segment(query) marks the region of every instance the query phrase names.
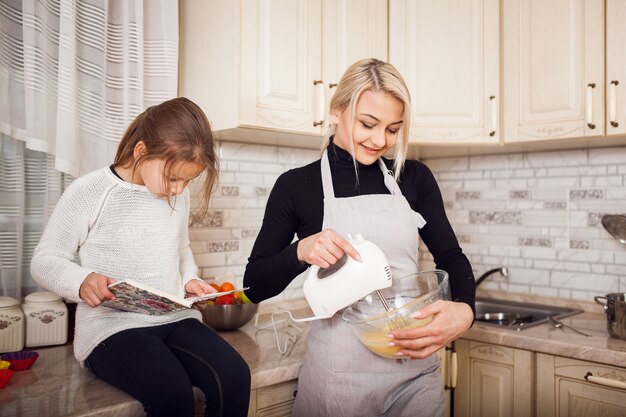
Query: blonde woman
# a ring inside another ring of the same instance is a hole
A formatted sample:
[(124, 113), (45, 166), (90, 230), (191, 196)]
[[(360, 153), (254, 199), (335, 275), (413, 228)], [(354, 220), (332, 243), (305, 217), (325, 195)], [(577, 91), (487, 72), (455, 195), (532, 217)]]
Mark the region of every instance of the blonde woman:
[[(339, 314), (330, 319), (313, 322), (307, 342), (307, 350), (301, 370), (294, 416), (436, 416), (442, 414), (443, 406), (438, 356), (432, 354), (456, 338), (471, 326), (474, 315), (475, 284), (471, 266), (461, 249), (446, 216), (440, 191), (430, 170), (419, 161), (406, 161), (410, 115), (410, 97), (403, 78), (392, 65), (375, 59), (364, 59), (353, 64), (342, 77), (330, 104), (331, 125), (320, 160), (306, 166), (288, 171), (279, 177), (269, 197), (263, 222), (246, 269), (243, 283), (251, 289), (245, 292), (253, 302), (258, 302), (280, 293), (294, 278), (313, 264), (323, 267), (335, 264), (345, 253), (358, 260), (360, 256), (344, 237), (358, 232), (376, 244), (386, 253), (394, 277), (418, 272), (418, 244), (420, 236), (434, 257), (437, 267), (449, 273), (453, 301), (439, 301), (421, 310), (422, 316), (434, 315), (433, 321), (422, 328), (394, 332), (388, 343), (400, 347), (397, 357), (417, 360), (395, 361), (380, 357), (369, 351), (350, 333)], [(394, 153), (393, 161), (382, 157), (389, 151)]]

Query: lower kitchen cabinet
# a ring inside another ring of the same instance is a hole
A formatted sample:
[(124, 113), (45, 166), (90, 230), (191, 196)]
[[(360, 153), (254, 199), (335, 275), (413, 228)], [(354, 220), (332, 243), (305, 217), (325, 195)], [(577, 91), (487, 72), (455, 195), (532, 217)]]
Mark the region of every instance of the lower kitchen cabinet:
[(297, 379), (256, 389), (251, 391), (250, 404), (248, 417), (290, 417), (292, 413), (292, 409), (297, 391)]
[(536, 355), (537, 373), (537, 417), (626, 417), (626, 369), (539, 353)]
[(458, 360), (457, 382), (454, 394), (454, 417), (527, 417), (533, 415), (533, 352), (491, 344), (459, 339), (454, 344)]

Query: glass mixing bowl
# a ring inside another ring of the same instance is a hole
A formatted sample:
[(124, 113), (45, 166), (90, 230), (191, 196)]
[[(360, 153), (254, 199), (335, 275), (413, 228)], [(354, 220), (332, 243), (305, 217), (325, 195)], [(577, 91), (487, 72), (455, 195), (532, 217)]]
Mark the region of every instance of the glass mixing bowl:
[(396, 352), (401, 348), (386, 346), (389, 341), (387, 336), (390, 331), (400, 329), (410, 329), (425, 325), (432, 320), (432, 316), (416, 319), (410, 316), (416, 311), (438, 300), (450, 300), (450, 295), (447, 271), (439, 270), (431, 270), (409, 275), (394, 280), (392, 286), (380, 291), (390, 310), (388, 312), (383, 303), (375, 292), (356, 302), (345, 309), (342, 314), (342, 318), (357, 338), (371, 351), (378, 355), (387, 358), (398, 359)]

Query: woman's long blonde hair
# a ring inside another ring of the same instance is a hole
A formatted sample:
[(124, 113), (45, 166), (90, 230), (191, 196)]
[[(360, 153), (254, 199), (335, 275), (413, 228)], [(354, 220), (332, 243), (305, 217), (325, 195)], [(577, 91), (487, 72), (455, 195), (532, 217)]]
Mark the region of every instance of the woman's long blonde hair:
[[(345, 72), (338, 83), (334, 94), (330, 102), (330, 111), (337, 110), (341, 111), (350, 108), (353, 123), (348, 130), (352, 135), (352, 128), (356, 122), (356, 106), (361, 95), (365, 91), (384, 92), (401, 101), (404, 105), (403, 123), (398, 133), (399, 139), (395, 146), (394, 177), (398, 180), (406, 159), (408, 147), (411, 105), (409, 91), (403, 78), (399, 72), (393, 65), (374, 58), (360, 60), (352, 64)], [(331, 136), (335, 134), (336, 124), (330, 123), (322, 144), (322, 152), (328, 146)], [(354, 143), (350, 139), (351, 153), (354, 158)]]

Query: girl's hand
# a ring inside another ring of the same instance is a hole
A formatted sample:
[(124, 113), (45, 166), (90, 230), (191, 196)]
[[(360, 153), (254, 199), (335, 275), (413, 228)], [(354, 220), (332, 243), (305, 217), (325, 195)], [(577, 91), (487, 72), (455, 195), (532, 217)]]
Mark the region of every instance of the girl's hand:
[[(187, 282), (185, 286), (186, 297), (200, 296), (216, 292), (218, 291), (215, 288), (199, 278), (195, 278)], [(199, 310), (206, 310), (206, 301), (202, 301), (193, 304), (192, 308), (195, 308)]]
[(199, 278), (195, 278), (189, 281), (188, 281), (185, 287), (186, 296), (200, 296), (217, 292), (217, 291), (214, 287)]
[(433, 315), (432, 321), (424, 326), (408, 330), (397, 330), (392, 332), (390, 342), (401, 348), (399, 352), (399, 357), (409, 357), (415, 359), (424, 359), (456, 339), (470, 327), (473, 319), (473, 313), (469, 305), (465, 303), (439, 300), (427, 306), (412, 315), (416, 318), (424, 318)]
[(326, 268), (335, 263), (345, 254), (360, 262), (361, 258), (359, 254), (351, 244), (332, 229), (327, 229), (299, 241), (297, 247), (297, 256), (300, 261), (312, 265), (316, 265), (322, 268)]
[(108, 285), (112, 284), (117, 281), (104, 275), (93, 272), (92, 271), (84, 280), (79, 289), (79, 298), (91, 307), (96, 307), (106, 300), (111, 300), (115, 299), (113, 293), (108, 289)]

